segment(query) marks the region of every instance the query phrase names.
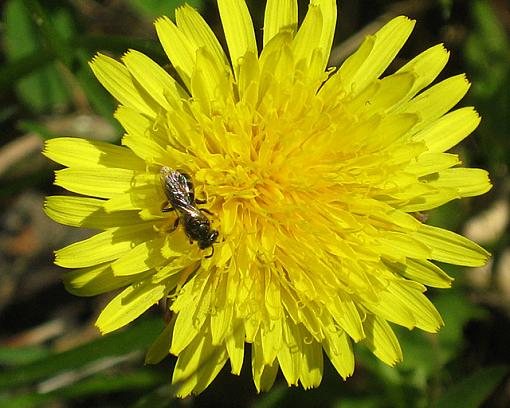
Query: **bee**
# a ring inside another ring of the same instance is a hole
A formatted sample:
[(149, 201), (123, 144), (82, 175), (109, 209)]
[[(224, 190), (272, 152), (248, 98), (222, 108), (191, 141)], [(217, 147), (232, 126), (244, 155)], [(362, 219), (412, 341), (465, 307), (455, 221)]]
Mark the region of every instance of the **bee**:
[(195, 197), (193, 184), (191, 178), (187, 173), (164, 166), (160, 171), (160, 176), (164, 191), (168, 201), (167, 205), (161, 209), (164, 213), (175, 210), (179, 215), (174, 224), (174, 230), (178, 225), (180, 221), (183, 226), (186, 234), (191, 242), (196, 241), (201, 250), (212, 246), (212, 253), (205, 258), (211, 257), (214, 253), (213, 243), (218, 239), (219, 231), (212, 229), (209, 219), (203, 213), (212, 214), (211, 212), (205, 209), (199, 209), (195, 204), (203, 204), (207, 201), (196, 199)]

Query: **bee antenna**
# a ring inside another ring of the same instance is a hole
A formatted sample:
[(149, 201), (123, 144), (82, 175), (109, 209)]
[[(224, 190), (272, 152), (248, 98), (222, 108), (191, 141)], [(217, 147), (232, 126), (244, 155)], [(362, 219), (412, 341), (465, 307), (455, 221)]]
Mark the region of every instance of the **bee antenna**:
[(210, 254), (204, 257), (207, 259), (210, 258), (214, 255), (214, 252), (215, 250), (213, 245), (211, 245), (212, 250), (211, 254)]

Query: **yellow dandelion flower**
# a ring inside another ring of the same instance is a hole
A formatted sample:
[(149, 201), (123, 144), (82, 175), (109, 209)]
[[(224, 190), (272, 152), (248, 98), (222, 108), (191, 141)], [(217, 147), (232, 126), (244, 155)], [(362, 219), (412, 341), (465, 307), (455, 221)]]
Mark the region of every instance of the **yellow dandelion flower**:
[(232, 373), (240, 374), (246, 344), (250, 344), (252, 374), (257, 391), (270, 389), (280, 368), (289, 385), (319, 386), (323, 370), (323, 351), (344, 379), (354, 372), (353, 343), (363, 343), (383, 362), (392, 366), (402, 359), (401, 349), (390, 323), (435, 333), (444, 322), (425, 294), (426, 286), (448, 288), (453, 280), (431, 261), (470, 266), (484, 265), (489, 253), (462, 236), (421, 222), (412, 213), (434, 208), (455, 199), (483, 194), (492, 187), (484, 170), (462, 168), (457, 155), (445, 152), (472, 132), (479, 124), (479, 116), (471, 106), (451, 111), (470, 87), (464, 75), (453, 76), (429, 87), (448, 61), (448, 53), (441, 44), (424, 51), (393, 74), (380, 78), (412, 32), (414, 21), (397, 16), (364, 42), (338, 69), (326, 69), (338, 14), (335, 0), (311, 0), (307, 13), (298, 29), (297, 0), (267, 0), (262, 50), (259, 54), (251, 18), (244, 0), (217, 0), (229, 53), (228, 58), (204, 18), (188, 5), (176, 10), (176, 23), (165, 17), (154, 22), (161, 44), (180, 77), (178, 81), (145, 55), (130, 49), (119, 62), (99, 53), (90, 64), (94, 74), (120, 104), (115, 115), (126, 131), (121, 147), (82, 139), (60, 138), (47, 141), (45, 155), (68, 168), (57, 171), (55, 184), (83, 196), (48, 196), (45, 212), (59, 223), (102, 230), (97, 235), (56, 251), (56, 264), (73, 270), (65, 274), (65, 284), (71, 292), (84, 297), (122, 288), (100, 315), (96, 324), (104, 334), (130, 323), (158, 301), (167, 298), (173, 318), (147, 355), (147, 362), (157, 362), (169, 353), (178, 356), (173, 376), (179, 397), (203, 391), (229, 360)]

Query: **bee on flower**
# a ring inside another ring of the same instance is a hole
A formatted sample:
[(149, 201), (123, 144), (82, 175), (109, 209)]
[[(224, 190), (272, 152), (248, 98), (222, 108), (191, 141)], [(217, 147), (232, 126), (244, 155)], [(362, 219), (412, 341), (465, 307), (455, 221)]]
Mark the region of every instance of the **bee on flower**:
[[(182, 219), (186, 235), (190, 238), (190, 242), (197, 241), (200, 249), (204, 249), (212, 246), (218, 237), (218, 231), (211, 229), (210, 221), (202, 212), (206, 212), (212, 215), (208, 210), (200, 210), (195, 204), (204, 204), (206, 201), (195, 199), (194, 194), (194, 188), (190, 176), (183, 172), (178, 170), (171, 169), (165, 166), (160, 170), (165, 195), (167, 196), (169, 207), (165, 207), (162, 211), (176, 211), (180, 213), (176, 219), (174, 225), (175, 229)], [(214, 252), (212, 252), (207, 258), (212, 256)]]
[(228, 48), (228, 55), (200, 14), (188, 5), (177, 8), (175, 22), (163, 16), (154, 22), (158, 37), (179, 78), (174, 78), (143, 53), (130, 49), (119, 62), (99, 53), (90, 64), (97, 78), (119, 103), (115, 116), (126, 131), (120, 146), (74, 138), (49, 139), (44, 154), (67, 168), (57, 171), (55, 184), (80, 195), (48, 197), (45, 206), (48, 216), (63, 224), (101, 230), (95, 236), (56, 251), (56, 265), (72, 269), (63, 276), (69, 291), (86, 297), (121, 289), (101, 313), (96, 324), (103, 334), (122, 328), (160, 300), (171, 299), (169, 307), (174, 316), (147, 354), (147, 362), (156, 363), (170, 353), (178, 357), (173, 376), (180, 397), (203, 391), (229, 361), (232, 374), (240, 374), (247, 345), (251, 350), (252, 375), (257, 391), (270, 389), (280, 369), (289, 386), (300, 384), (306, 389), (320, 385), (325, 355), (344, 379), (353, 374), (355, 343), (364, 343), (378, 359), (391, 366), (402, 360), (402, 352), (391, 325), (436, 332), (444, 322), (425, 294), (427, 287), (448, 288), (453, 280), (433, 261), (469, 266), (482, 266), (490, 255), (478, 245), (450, 231), (427, 224), (414, 215), (456, 199), (484, 194), (491, 188), (486, 170), (463, 168), (457, 155), (446, 152), (475, 130), (480, 120), (472, 106), (452, 110), (470, 88), (463, 74), (432, 84), (447, 62), (449, 53), (441, 44), (424, 51), (395, 72), (381, 77), (411, 34), (415, 22), (403, 16), (395, 18), (370, 37), (338, 68), (327, 68), (337, 17), (335, 0), (311, 0), (304, 20), (298, 25), (297, 0), (267, 0), (262, 44), (258, 47), (250, 14), (244, 0), (217, 0)]

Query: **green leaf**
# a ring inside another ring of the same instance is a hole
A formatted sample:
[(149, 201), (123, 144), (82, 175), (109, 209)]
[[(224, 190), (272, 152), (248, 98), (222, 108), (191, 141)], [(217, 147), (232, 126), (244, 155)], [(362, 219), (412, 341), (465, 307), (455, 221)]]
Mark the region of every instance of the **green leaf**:
[(160, 319), (143, 321), (124, 330), (97, 339), (89, 343), (68, 351), (50, 355), (38, 361), (6, 371), (0, 372), (0, 390), (25, 385), (57, 374), (66, 370), (78, 369), (85, 365), (102, 358), (123, 355), (136, 350), (146, 349), (150, 343), (156, 338), (159, 332), (164, 328)]
[(448, 19), (450, 18), (453, 6), (453, 0), (439, 0), (440, 5), (441, 7), (443, 18)]
[(115, 108), (115, 104), (114, 100), (99, 83), (92, 73), (92, 72), (87, 62), (92, 58), (84, 50), (76, 49), (75, 54), (77, 63), (75, 67), (74, 75), (76, 80), (85, 94), (87, 99), (99, 115), (110, 120), (113, 125), (117, 130), (118, 135), (122, 135), (119, 123), (113, 118), (113, 113)]
[(451, 289), (447, 291), (435, 291), (433, 302), (443, 318), (445, 324), (437, 334), (419, 332), (415, 330), (409, 331), (403, 328), (395, 328), (404, 353), (404, 361), (398, 366), (403, 370), (408, 370), (414, 372), (414, 379), (413, 384), (421, 389), (425, 390), (430, 378), (440, 373), (444, 366), (462, 350), (464, 344), (463, 329), (469, 320), (483, 318), (484, 314), (484, 309), (471, 303), (462, 290)]
[[(135, 390), (145, 390), (150, 389), (160, 384), (166, 380), (162, 375), (152, 370), (144, 368), (130, 373), (99, 374), (85, 380), (82, 380), (54, 391), (42, 393), (35, 392), (11, 397), (8, 400), (0, 401), (2, 408), (25, 408), (45, 406), (50, 404), (51, 402), (66, 401), (85, 398), (89, 396), (97, 397), (98, 395), (109, 394), (115, 392), (131, 392)], [(166, 403), (170, 400), (167, 398)]]
[(59, 136), (53, 132), (45, 126), (37, 122), (28, 121), (28, 120), (26, 121), (20, 121), (18, 124), (18, 128), (22, 131), (26, 133), (32, 132), (38, 134), (43, 140), (47, 140)]
[(452, 407), (473, 408), (480, 407), (482, 403), (500, 383), (505, 375), (510, 371), (508, 366), (493, 366), (482, 369), (463, 379), (455, 385), (449, 387), (447, 391), (431, 406), (434, 408), (448, 408)]
[(437, 343), (437, 336), (434, 334), (425, 333), (414, 330), (410, 331), (402, 328), (395, 328), (404, 353), (404, 359), (402, 363), (397, 366), (400, 371), (408, 372), (410, 377), (409, 381), (416, 387), (425, 392), (427, 387), (427, 383), (430, 378), (435, 372), (442, 367), (443, 363), (440, 358), (441, 354), (440, 347)]
[[(5, 44), (7, 59), (10, 65), (9, 70), (3, 72), (2, 82), (4, 83), (15, 80), (18, 76), (14, 68), (22, 63), (28, 64), (26, 70), (32, 73), (16, 82), (16, 90), (20, 99), (31, 109), (37, 112), (48, 111), (63, 106), (69, 101), (70, 95), (62, 79), (63, 74), (62, 70), (56, 62), (48, 63), (51, 57), (58, 54), (60, 50), (45, 47), (47, 46), (41, 33), (33, 18), (33, 14), (24, 0), (9, 0), (5, 8)], [(51, 22), (47, 23), (64, 38), (69, 38), (73, 33), (75, 24), (70, 11), (53, 1), (54, 7), (51, 11)], [(40, 59), (34, 58), (35, 53), (42, 53)], [(34, 63), (39, 65), (34, 67)]]
[(472, 103), (477, 107), (483, 119), (482, 123), (477, 132), (478, 136), (475, 142), (471, 141), (465, 151), (470, 162), (483, 163), (488, 163), (494, 177), (501, 164), (509, 162), (510, 148), (510, 140), (507, 136), (510, 132), (510, 123), (507, 118), (510, 110), (510, 61), (510, 40), (506, 31), (502, 17), (497, 14), (495, 3), (484, 0), (474, 0), (469, 3), (471, 7), (471, 19), (474, 27), (464, 44), (464, 55), (469, 76), (473, 84), (471, 95)]
[(437, 336), (439, 343), (438, 349), (441, 353), (440, 359), (443, 364), (447, 362), (461, 350), (464, 340), (463, 333), (463, 329), (469, 320), (478, 319), (482, 319), (485, 315), (485, 311), (482, 307), (472, 304), (462, 290), (457, 290), (453, 289), (445, 292), (441, 292), (434, 299), (434, 303), (444, 319), (445, 325), (439, 332)]
[(380, 396), (370, 395), (371, 396), (354, 397), (340, 398), (338, 402), (332, 408), (379, 408), (383, 405)]
[(49, 355), (49, 351), (47, 349), (40, 347), (32, 347), (16, 348), (8, 347), (2, 346), (4, 347), (0, 347), (0, 364), (10, 366), (14, 366), (23, 364), (27, 364), (41, 359)]
[(203, 0), (127, 0), (128, 4), (134, 9), (143, 15), (148, 19), (153, 20), (158, 17), (164, 15), (173, 17), (175, 8), (186, 3), (199, 10), (203, 7)]
[(23, 57), (19, 58), (0, 67), (0, 92), (17, 84), (19, 80), (32, 73), (51, 63), (55, 60), (55, 56), (50, 52), (43, 50), (39, 50)]
[(288, 387), (278, 386), (274, 386), (268, 393), (262, 394), (260, 398), (252, 405), (252, 408), (276, 408), (282, 405), (284, 398), (288, 395), (289, 391)]
[(471, 14), (475, 25), (474, 30), (465, 43), (465, 56), (473, 74), (473, 93), (482, 98), (493, 98), (493, 96), (501, 91), (502, 84), (509, 73), (510, 67), (510, 44), (501, 21), (488, 1), (472, 1), (472, 10)]
[(169, 64), (168, 58), (159, 42), (151, 39), (116, 35), (89, 35), (85, 34), (81, 36), (78, 36), (71, 40), (71, 43), (74, 48), (80, 48), (88, 51), (88, 55), (87, 60), (90, 60), (93, 55), (100, 51), (106, 51), (110, 53), (115, 53), (120, 55), (126, 52), (127, 49), (133, 48), (145, 54), (161, 64)]
[(167, 383), (146, 394), (132, 405), (131, 404), (131, 408), (166, 408), (171, 406), (170, 402), (175, 399), (175, 388), (169, 383)]

